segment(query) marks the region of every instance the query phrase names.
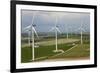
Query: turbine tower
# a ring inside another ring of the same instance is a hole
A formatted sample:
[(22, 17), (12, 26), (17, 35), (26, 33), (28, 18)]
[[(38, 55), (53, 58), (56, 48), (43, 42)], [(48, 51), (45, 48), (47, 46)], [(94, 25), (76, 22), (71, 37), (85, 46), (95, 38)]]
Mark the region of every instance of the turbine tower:
[(55, 35), (55, 43), (56, 47), (55, 45), (56, 49), (54, 50), (52, 51), (54, 52), (65, 52), (62, 50), (58, 50), (58, 45), (57, 41), (58, 43), (57, 36), (57, 32), (61, 33), (61, 32), (58, 27), (57, 24), (57, 20), (56, 18), (55, 25), (56, 26), (52, 27), (50, 31), (53, 31), (54, 29)]
[[(68, 28), (64, 30), (67, 31), (67, 36), (66, 34), (67, 40), (69, 38), (68, 31), (69, 28), (67, 27)], [(66, 26), (65, 25), (65, 27), (66, 27)]]
[(78, 30), (80, 30), (81, 39), (80, 37), (81, 41), (81, 44), (83, 44), (83, 31), (85, 31), (82, 27), (82, 23), (80, 27)]
[(82, 27), (82, 23), (81, 25), (81, 29), (80, 27), (81, 31), (81, 44), (83, 44), (83, 33), (84, 29)]
[(68, 35), (68, 29), (67, 32), (67, 40), (69, 36)]
[[(34, 21), (34, 17), (33, 15), (32, 22), (32, 23), (24, 29), (29, 30), (30, 30), (32, 35), (31, 34), (32, 38), (31, 36), (32, 42), (32, 58), (33, 62), (35, 59), (34, 48), (35, 48), (34, 35), (38, 36), (36, 37), (39, 38), (37, 33), (35, 29), (36, 24), (35, 26), (33, 22)], [(30, 35), (30, 34), (29, 33), (29, 35)]]

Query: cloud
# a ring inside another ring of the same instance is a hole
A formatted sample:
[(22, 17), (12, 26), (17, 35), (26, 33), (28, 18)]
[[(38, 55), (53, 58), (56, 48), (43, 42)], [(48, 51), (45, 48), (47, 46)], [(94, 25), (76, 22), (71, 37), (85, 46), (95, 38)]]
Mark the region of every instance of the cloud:
[(90, 28), (90, 14), (88, 13), (83, 13), (69, 12), (56, 12), (46, 11), (42, 11), (28, 10), (22, 10), (22, 28), (24, 28), (26, 26), (31, 24), (32, 18), (32, 17), (36, 17), (34, 18), (34, 22), (37, 26), (37, 29), (40, 31), (48, 31), (46, 30), (54, 26), (56, 18), (57, 20), (57, 25), (61, 26), (59, 27), (62, 31), (66, 31), (63, 29), (67, 28), (66, 29), (69, 27), (73, 27), (71, 28), (74, 29), (79, 28), (81, 23), (82, 23), (85, 29), (89, 30)]

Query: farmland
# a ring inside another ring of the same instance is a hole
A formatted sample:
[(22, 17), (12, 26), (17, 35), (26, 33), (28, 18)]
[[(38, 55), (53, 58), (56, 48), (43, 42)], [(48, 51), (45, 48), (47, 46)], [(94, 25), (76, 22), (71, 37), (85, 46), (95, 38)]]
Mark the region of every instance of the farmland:
[[(80, 44), (80, 35), (76, 36), (77, 37), (73, 36), (69, 37), (69, 39), (68, 39), (65, 37), (58, 38), (58, 49), (62, 49), (64, 52), (65, 53), (57, 52), (56, 53), (52, 51), (55, 50), (55, 39), (53, 38), (48, 38), (44, 39), (37, 41), (39, 40), (35, 40), (35, 44), (36, 42), (39, 46), (40, 47), (35, 47), (35, 51), (34, 53), (35, 57), (35, 61), (43, 61), (47, 60), (60, 59), (66, 59), (64, 60), (70, 59), (74, 59), (72, 60), (77, 59), (81, 59), (88, 58), (89, 60), (90, 52), (90, 40), (85, 38), (84, 36), (83, 39), (83, 44)], [(23, 45), (22, 43), (21, 52), (21, 61), (22, 63), (33, 62), (32, 59), (32, 47), (30, 46), (26, 43), (24, 43)]]

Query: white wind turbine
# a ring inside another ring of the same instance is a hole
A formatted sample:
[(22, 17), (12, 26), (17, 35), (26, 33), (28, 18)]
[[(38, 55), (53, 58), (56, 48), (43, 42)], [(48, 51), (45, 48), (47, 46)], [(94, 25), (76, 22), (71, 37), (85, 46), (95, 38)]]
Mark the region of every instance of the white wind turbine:
[[(67, 31), (67, 34), (66, 37), (67, 37), (67, 39), (69, 38), (68, 31), (69, 30), (69, 27), (67, 27), (67, 29), (65, 28), (65, 31)], [(66, 26), (65, 26), (66, 27)]]
[(67, 40), (69, 38), (68, 33), (68, 29), (67, 32)]
[(68, 25), (67, 30), (67, 39), (72, 37), (72, 33), (73, 35), (72, 31), (72, 27), (71, 26), (69, 27)]
[(71, 26), (67, 28), (69, 29), (66, 31), (69, 31), (69, 36), (67, 32), (67, 38), (71, 38), (72, 36), (72, 27)]
[(83, 31), (85, 31), (82, 27), (82, 23), (80, 27), (78, 30), (80, 30), (81, 38), (81, 44), (83, 44)]
[[(38, 36), (36, 37), (39, 38), (37, 33), (34, 27), (37, 25), (34, 25), (33, 20), (34, 20), (34, 16), (33, 15), (32, 22), (32, 23), (24, 29), (29, 30), (28, 34), (29, 32), (29, 36), (32, 35), (31, 40), (32, 38), (32, 58), (33, 62), (35, 59), (34, 48), (35, 48), (34, 35)], [(30, 33), (31, 30), (31, 35)], [(29, 43), (30, 45), (30, 42)]]
[(50, 32), (51, 31), (53, 31), (54, 29), (55, 33), (55, 41), (56, 49), (52, 51), (55, 52), (65, 52), (62, 50), (58, 50), (58, 46), (57, 43), (58, 45), (57, 41), (58, 43), (57, 36), (57, 32), (61, 33), (61, 32), (58, 27), (57, 24), (57, 20), (56, 18), (55, 25), (55, 26), (51, 28)]
[(81, 25), (81, 29), (80, 27), (81, 31), (81, 44), (83, 44), (83, 31), (85, 31), (82, 26), (82, 23)]

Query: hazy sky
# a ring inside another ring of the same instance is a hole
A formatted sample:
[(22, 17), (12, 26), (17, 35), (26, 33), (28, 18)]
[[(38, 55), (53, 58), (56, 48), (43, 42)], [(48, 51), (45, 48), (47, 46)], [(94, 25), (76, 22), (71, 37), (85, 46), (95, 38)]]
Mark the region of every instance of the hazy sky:
[[(53, 26), (54, 28), (55, 22), (57, 26), (58, 25), (61, 32), (70, 32), (81, 31), (77, 29), (80, 28), (80, 27), (82, 23), (82, 28), (86, 31), (84, 32), (89, 32), (90, 30), (90, 14), (88, 13), (82, 13), (68, 12), (55, 12), (51, 11), (53, 12), (49, 11), (36, 11), (26, 10), (22, 10), (21, 14), (22, 20), (22, 31), (23, 29), (23, 28), (28, 27), (26, 26), (31, 25), (32, 21), (33, 16), (34, 17), (33, 24), (37, 25), (36, 26), (35, 28), (37, 32), (49, 32), (49, 31)], [(57, 24), (56, 22), (57, 19)]]

